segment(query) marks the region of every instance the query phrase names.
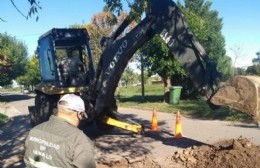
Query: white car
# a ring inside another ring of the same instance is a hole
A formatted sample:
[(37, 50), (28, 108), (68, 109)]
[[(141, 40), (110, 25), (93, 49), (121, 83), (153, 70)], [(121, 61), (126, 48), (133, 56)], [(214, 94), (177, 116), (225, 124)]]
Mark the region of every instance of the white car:
[(24, 89), (23, 93), (25, 94), (29, 94), (29, 90), (28, 89)]

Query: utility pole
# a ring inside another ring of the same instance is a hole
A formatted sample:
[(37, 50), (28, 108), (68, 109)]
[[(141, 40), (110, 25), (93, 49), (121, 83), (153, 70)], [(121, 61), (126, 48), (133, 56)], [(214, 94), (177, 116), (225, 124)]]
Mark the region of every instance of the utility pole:
[(143, 58), (141, 55), (141, 86), (142, 98), (142, 102), (146, 101), (145, 100), (144, 84), (144, 69), (143, 62)]

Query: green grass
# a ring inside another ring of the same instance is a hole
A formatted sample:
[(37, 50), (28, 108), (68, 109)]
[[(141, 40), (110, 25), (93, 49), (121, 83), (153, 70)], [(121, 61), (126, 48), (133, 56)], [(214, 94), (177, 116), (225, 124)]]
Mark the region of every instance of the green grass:
[(8, 116), (4, 115), (2, 110), (1, 112), (1, 109), (4, 109), (2, 107), (4, 106), (5, 102), (0, 95), (0, 125), (0, 126), (4, 123), (8, 121), (9, 120)]
[(118, 98), (118, 105), (121, 107), (126, 107), (144, 109), (151, 110), (155, 107), (157, 111), (172, 113), (179, 111), (184, 115), (188, 117), (192, 117), (206, 119), (218, 119), (223, 120), (238, 121), (251, 122), (251, 119), (247, 115), (228, 108), (223, 107), (216, 110), (212, 110), (207, 104), (205, 100), (180, 100), (180, 104), (176, 105), (165, 103), (163, 101), (163, 85), (145, 85), (145, 98), (143, 101), (141, 94), (141, 86), (136, 86), (120, 87), (119, 92), (120, 90), (120, 98)]
[(17, 87), (18, 88), (13, 88), (9, 87), (7, 88), (3, 88), (2, 87), (1, 92), (21, 92), (21, 88)]
[(0, 126), (4, 123), (8, 121), (9, 120), (8, 116), (4, 115), (5, 114), (0, 113)]

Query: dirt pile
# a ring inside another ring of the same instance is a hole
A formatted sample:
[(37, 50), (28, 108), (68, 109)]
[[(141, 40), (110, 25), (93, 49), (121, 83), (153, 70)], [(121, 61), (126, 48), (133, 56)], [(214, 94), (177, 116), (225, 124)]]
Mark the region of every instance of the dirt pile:
[(97, 167), (98, 168), (132, 168), (161, 168), (161, 166), (155, 161), (154, 160), (151, 156), (147, 155), (145, 155), (145, 156), (133, 159), (132, 159), (125, 157), (121, 157), (123, 158), (119, 160), (109, 161), (105, 161), (103, 160), (98, 162)]
[(130, 159), (126, 157), (121, 157), (123, 158), (119, 160), (109, 161), (98, 161), (97, 168), (130, 168), (128, 167), (135, 168), (194, 168), (209, 168), (207, 167), (216, 168), (227, 168), (231, 167), (236, 168), (255, 168), (259, 167), (260, 163), (260, 146), (257, 146), (250, 142), (249, 140), (240, 138), (241, 139), (235, 139), (218, 142), (217, 144), (211, 146), (207, 145), (200, 146), (198, 147), (196, 146), (177, 151), (172, 155), (166, 158), (162, 165), (155, 161), (155, 159), (148, 155), (134, 159)]
[(230, 107), (247, 114), (255, 121), (260, 121), (260, 100), (259, 102), (260, 96), (260, 77), (258, 76), (235, 76), (228, 81), (221, 87), (219, 89), (214, 96), (210, 100), (213, 104), (222, 106), (226, 106)]
[(255, 168), (259, 167), (260, 163), (260, 146), (255, 145), (246, 139), (237, 139), (235, 140), (228, 140), (220, 142), (212, 146), (206, 146), (206, 145), (198, 147), (194, 147), (179, 151), (175, 152), (172, 158), (172, 161), (182, 165), (189, 168), (192, 167), (207, 168), (205, 167), (220, 168), (228, 167), (241, 168), (245, 167), (250, 168)]

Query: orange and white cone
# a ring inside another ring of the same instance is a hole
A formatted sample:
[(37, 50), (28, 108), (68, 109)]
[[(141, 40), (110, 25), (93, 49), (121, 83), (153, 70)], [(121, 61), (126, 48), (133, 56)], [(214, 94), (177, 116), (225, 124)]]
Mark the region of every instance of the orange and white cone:
[(157, 119), (156, 112), (155, 108), (153, 108), (152, 120), (151, 127), (151, 131), (158, 131)]
[(174, 138), (182, 138), (182, 133), (181, 118), (179, 110), (176, 115), (176, 122), (175, 131)]

